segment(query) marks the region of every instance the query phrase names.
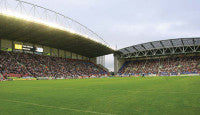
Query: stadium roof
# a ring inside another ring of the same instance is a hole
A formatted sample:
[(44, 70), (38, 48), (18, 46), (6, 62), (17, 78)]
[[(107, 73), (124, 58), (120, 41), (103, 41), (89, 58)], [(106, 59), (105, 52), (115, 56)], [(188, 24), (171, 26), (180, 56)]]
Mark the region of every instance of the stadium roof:
[(86, 27), (78, 22), (54, 11), (29, 3), (18, 0), (14, 0), (10, 3), (2, 3), (4, 2), (8, 2), (12, 0), (4, 1), (0, 0), (0, 38), (12, 40), (17, 41), (26, 42), (35, 44), (42, 45), (69, 51), (75, 53), (92, 58), (95, 57), (113, 53), (114, 51), (103, 39), (91, 30)]
[[(170, 52), (168, 53), (175, 53), (175, 52), (177, 49), (183, 51), (180, 53), (187, 53), (184, 51), (186, 51), (185, 49), (181, 49), (179, 48), (188, 47), (199, 46), (200, 44), (200, 38), (180, 38), (176, 39), (172, 39), (156, 41), (144, 43), (136, 45), (135, 45), (121, 49), (117, 51), (118, 53), (125, 56), (125, 55), (129, 57), (132, 57), (129, 55), (133, 54), (138, 54), (136, 55), (132, 56), (135, 57), (139, 56), (139, 54), (136, 53), (141, 53), (145, 54), (141, 56), (146, 56), (148, 55), (148, 51), (157, 51), (161, 50), (159, 51), (163, 54), (166, 52), (162, 52), (167, 50), (167, 48)], [(157, 54), (153, 54), (156, 53), (156, 52), (153, 53), (148, 56), (152, 56)]]

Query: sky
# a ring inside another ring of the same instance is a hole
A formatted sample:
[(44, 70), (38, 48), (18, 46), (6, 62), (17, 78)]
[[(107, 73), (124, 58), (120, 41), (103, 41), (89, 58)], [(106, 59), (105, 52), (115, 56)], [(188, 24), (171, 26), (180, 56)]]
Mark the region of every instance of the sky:
[[(200, 37), (200, 0), (23, 0), (25, 1), (39, 5), (58, 12), (75, 20), (86, 26), (94, 31), (113, 47), (119, 49), (133, 45), (152, 41), (188, 37)], [(114, 61), (113, 55), (106, 55), (106, 67), (112, 71), (113, 71)]]

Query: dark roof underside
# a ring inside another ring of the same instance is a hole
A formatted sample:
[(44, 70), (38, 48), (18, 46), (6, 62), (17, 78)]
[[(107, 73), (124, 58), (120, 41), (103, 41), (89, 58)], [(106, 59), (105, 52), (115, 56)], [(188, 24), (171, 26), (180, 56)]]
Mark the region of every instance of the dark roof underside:
[(41, 24), (36, 23), (12, 17), (4, 16), (5, 15), (0, 15), (0, 38), (5, 39), (23, 42), (41, 45), (64, 50), (68, 51), (91, 58), (94, 57), (110, 54), (114, 52), (112, 49), (94, 41), (72, 33), (64, 31)]
[(116, 52), (118, 52), (122, 54), (128, 54), (138, 52), (151, 50), (158, 49), (169, 48), (180, 47), (191, 46), (195, 46), (200, 45), (200, 38), (179, 38), (177, 39), (172, 39), (157, 41), (151, 42), (135, 45), (121, 49)]

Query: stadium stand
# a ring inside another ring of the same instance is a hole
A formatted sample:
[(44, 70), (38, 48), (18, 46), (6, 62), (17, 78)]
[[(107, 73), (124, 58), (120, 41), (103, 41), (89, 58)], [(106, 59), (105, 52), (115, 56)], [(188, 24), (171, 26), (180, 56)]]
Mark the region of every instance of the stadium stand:
[(178, 75), (182, 76), (187, 75), (199, 75), (200, 71), (200, 38), (196, 37), (194, 38), (180, 38), (163, 40), (155, 41), (139, 44), (134, 45), (120, 49), (114, 53), (114, 55), (115, 73), (122, 76), (129, 76), (133, 75), (135, 76), (139, 75), (160, 76), (169, 76)]
[(138, 60), (125, 62), (121, 69), (119, 70), (119, 74), (122, 75), (139, 75), (143, 74), (148, 75), (167, 76), (183, 74), (199, 74), (200, 70), (200, 57), (198, 56), (181, 56), (179, 57), (170, 57), (166, 58), (154, 59)]
[(69, 77), (73, 78), (82, 77), (88, 76), (86, 77), (96, 76), (96, 77), (107, 74), (107, 72), (102, 68), (101, 68), (92, 62), (84, 60), (72, 59), (70, 59), (58, 57), (45, 56), (41, 55), (26, 53), (16, 52), (12, 52), (0, 51), (0, 74), (1, 74), (5, 77), (29, 77), (27, 76), (36, 77)]
[(97, 59), (101, 56), (113, 53), (114, 49), (96, 33), (92, 30), (76, 21), (62, 14), (47, 8), (23, 1), (19, 0), (3, 0), (0, 4), (0, 79), (12, 80), (20, 78), (19, 80), (36, 78), (39, 79), (52, 78), (52, 79), (56, 78), (60, 79), (71, 78), (99, 77), (108, 74), (107, 69), (97, 65), (98, 64), (104, 64), (102, 63), (97, 63)]

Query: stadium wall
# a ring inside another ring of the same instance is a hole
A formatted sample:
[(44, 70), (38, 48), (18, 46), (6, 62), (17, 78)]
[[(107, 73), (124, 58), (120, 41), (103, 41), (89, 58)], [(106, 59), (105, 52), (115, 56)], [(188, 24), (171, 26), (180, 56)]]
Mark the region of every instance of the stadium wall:
[(97, 57), (97, 64), (99, 64), (105, 67), (105, 56), (101, 56)]
[[(97, 61), (96, 57), (94, 58), (89, 58), (72, 52), (58, 49), (45, 46), (37, 45), (38, 44), (24, 43), (16, 41), (13, 41), (5, 39), (0, 38), (0, 50), (5, 51), (23, 52), (29, 53), (33, 53), (49, 56), (60, 57), (64, 58), (77, 59), (84, 60), (88, 60), (94, 63), (98, 62)], [(33, 46), (38, 48), (42, 48), (44, 50), (41, 52), (34, 52), (29, 50), (19, 49), (23, 47), (22, 46)], [(16, 44), (19, 45), (17, 50), (17, 48), (14, 48), (17, 46), (15, 46)]]
[(114, 55), (114, 73), (117, 74), (119, 69), (122, 67), (126, 60), (122, 58), (120, 58), (120, 55), (116, 53)]

